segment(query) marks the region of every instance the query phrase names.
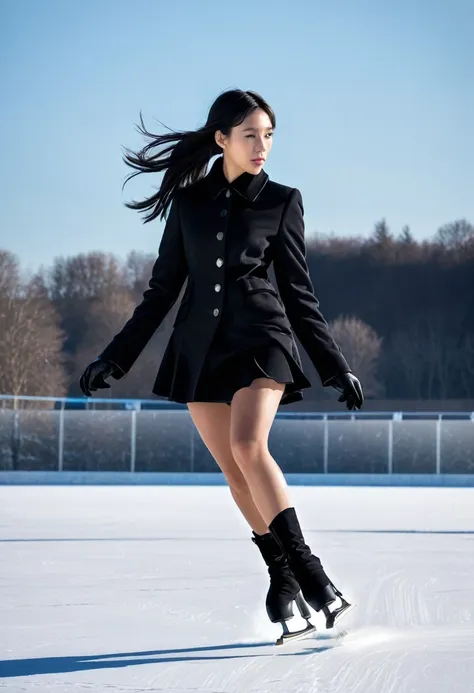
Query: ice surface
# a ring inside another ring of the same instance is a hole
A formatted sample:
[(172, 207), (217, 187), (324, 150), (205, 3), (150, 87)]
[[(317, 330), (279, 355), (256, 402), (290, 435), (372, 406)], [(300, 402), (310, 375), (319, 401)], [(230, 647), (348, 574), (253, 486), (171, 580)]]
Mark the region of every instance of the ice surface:
[(474, 693), (474, 489), (425, 488), (293, 487), (289, 488), (308, 542), (338, 586), (359, 605), (342, 623), (349, 633), (343, 640), (321, 636), (276, 648), (280, 627), (268, 622), (263, 605), (269, 577), (248, 529), (226, 487), (112, 486), (53, 487), (0, 486), (0, 689), (41, 693), (166, 691), (178, 693)]

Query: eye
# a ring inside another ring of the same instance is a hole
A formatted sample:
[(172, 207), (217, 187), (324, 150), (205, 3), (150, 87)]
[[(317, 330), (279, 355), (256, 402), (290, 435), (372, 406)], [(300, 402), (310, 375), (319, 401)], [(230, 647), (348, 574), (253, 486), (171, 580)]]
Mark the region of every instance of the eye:
[[(272, 131), (271, 133), (267, 133), (267, 136), (272, 137), (274, 133)], [(248, 138), (249, 137), (253, 137), (256, 135), (252, 135), (253, 134), (245, 136)]]

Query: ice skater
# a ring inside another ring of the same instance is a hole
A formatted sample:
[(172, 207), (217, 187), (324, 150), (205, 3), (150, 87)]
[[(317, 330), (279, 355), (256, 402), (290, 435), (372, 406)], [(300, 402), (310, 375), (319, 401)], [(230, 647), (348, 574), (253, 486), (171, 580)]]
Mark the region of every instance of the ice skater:
[[(135, 170), (127, 179), (144, 172), (164, 173), (159, 191), (145, 200), (124, 204), (144, 214), (144, 224), (169, 211), (147, 291), (127, 323), (79, 378), (84, 395), (108, 386), (107, 377), (122, 378), (129, 370), (176, 301), (187, 279), (185, 291), (152, 390), (155, 394), (186, 405), (201, 438), (225, 476), (232, 497), (252, 530), (252, 539), (260, 551), (271, 578), (265, 604), (270, 621), (282, 623), (283, 632), (279, 642), (302, 637), (314, 629), (308, 604), (317, 612), (322, 611), (330, 629), (350, 605), (327, 575), (319, 558), (313, 554), (305, 541), (282, 471), (268, 449), (269, 432), (279, 405), (303, 399), (302, 390), (312, 385), (303, 371), (295, 334), (313, 362), (323, 385), (336, 388), (349, 410), (360, 409), (364, 400), (362, 388), (333, 338), (321, 311), (307, 267), (302, 197), (299, 189), (271, 180), (263, 167), (271, 151), (276, 124), (275, 113), (257, 92), (232, 89), (220, 94), (211, 107), (205, 125), (197, 130), (154, 135), (146, 130), (140, 113), (142, 132), (151, 141), (137, 153), (127, 150), (123, 160)], [(286, 625), (293, 615), (293, 603), (308, 623), (305, 629), (291, 633)], [(277, 287), (268, 279), (269, 266), (273, 266)], [(293, 142), (300, 148), (305, 140), (297, 136)], [(210, 159), (219, 154), (209, 170)]]

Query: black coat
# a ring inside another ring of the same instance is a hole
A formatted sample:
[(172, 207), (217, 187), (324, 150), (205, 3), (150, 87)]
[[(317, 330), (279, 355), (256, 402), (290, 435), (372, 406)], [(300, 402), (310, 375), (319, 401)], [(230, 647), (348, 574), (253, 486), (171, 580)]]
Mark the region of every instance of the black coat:
[[(244, 173), (229, 184), (223, 173), (222, 156), (214, 161), (209, 174), (193, 185), (178, 189), (172, 201), (149, 286), (132, 316), (101, 354), (119, 367), (112, 375), (117, 379), (127, 373), (175, 302), (186, 280), (187, 286), (173, 325), (173, 331), (164, 354), (153, 388), (154, 393), (179, 402), (192, 401), (197, 382), (217, 329), (224, 331), (236, 353), (274, 340), (302, 367), (294, 336), (298, 337), (315, 367), (324, 386), (333, 376), (351, 370), (331, 335), (316, 298), (306, 262), (302, 195), (299, 190), (270, 180), (263, 168), (257, 175)], [(279, 292), (270, 281), (267, 272), (272, 261)], [(312, 384), (301, 371), (305, 387)]]

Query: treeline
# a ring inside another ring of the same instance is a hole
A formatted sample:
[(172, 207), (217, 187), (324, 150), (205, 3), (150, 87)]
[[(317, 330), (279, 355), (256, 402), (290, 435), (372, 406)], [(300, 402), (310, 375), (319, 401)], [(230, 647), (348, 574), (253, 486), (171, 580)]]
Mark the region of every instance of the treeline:
[[(429, 399), (472, 398), (474, 391), (474, 226), (464, 219), (441, 226), (431, 240), (416, 242), (407, 226), (396, 237), (383, 218), (368, 238), (319, 235), (307, 241), (307, 262), (320, 305), (347, 359), (362, 382), (367, 397)], [(97, 355), (131, 315), (147, 286), (155, 256), (131, 251), (123, 263), (112, 254), (93, 252), (54, 260), (52, 266), (26, 278), (21, 273), (18, 258), (7, 250), (0, 250), (0, 392), (9, 394), (55, 396), (79, 396), (78, 379), (86, 364)], [(112, 389), (100, 391), (100, 396), (150, 398), (152, 383), (170, 333), (181, 296), (126, 378), (112, 382)], [(304, 366), (311, 380), (318, 386), (319, 379), (300, 344)], [(324, 397), (323, 388), (315, 387), (305, 393), (306, 400)]]

